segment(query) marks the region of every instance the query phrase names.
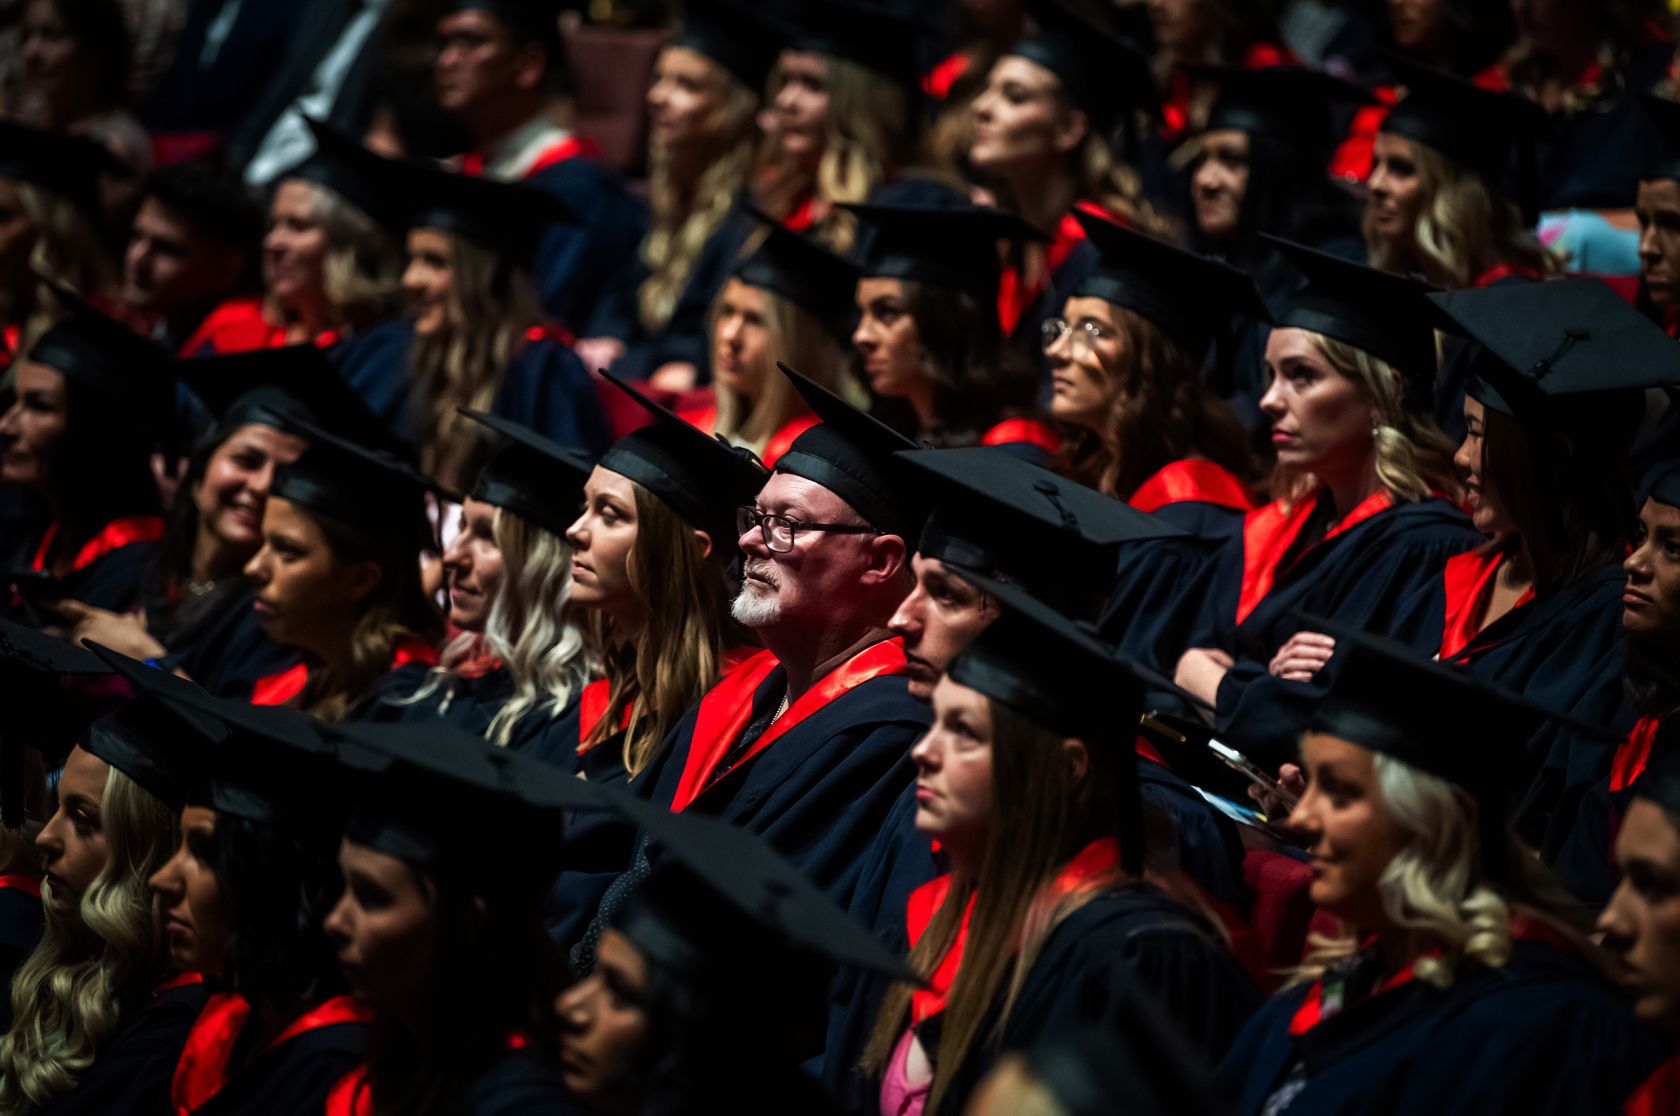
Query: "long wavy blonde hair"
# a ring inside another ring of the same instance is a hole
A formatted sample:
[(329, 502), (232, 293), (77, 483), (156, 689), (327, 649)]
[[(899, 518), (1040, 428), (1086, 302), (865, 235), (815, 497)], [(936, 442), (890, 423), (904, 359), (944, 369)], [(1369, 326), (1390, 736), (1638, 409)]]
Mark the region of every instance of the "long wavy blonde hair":
[(322, 262), (324, 290), (335, 315), (334, 325), (355, 329), (366, 328), (398, 313), (404, 293), (402, 284), (403, 256), (398, 246), (384, 228), (332, 188), (310, 181), (313, 192), (312, 212), (315, 219), (321, 223), (327, 246)]
[[(840, 372), (841, 344), (812, 312), (773, 291), (755, 287), (764, 294), (768, 340), (763, 368), (758, 370), (761, 386), (756, 398), (749, 399), (719, 382), (715, 386), (717, 413), (715, 432), (733, 443), (761, 455), (769, 442), (787, 423), (808, 410), (790, 380), (773, 369), (774, 359), (799, 369), (824, 387), (832, 388)], [(709, 313), (708, 334), (716, 332), (721, 290)]]
[(652, 332), (667, 325), (703, 247), (727, 215), (747, 180), (754, 156), (758, 94), (708, 58), (718, 94), (702, 128), (712, 140), (711, 149), (697, 162), (700, 175), (692, 182), (680, 182), (677, 164), (667, 148), (650, 141), (649, 197), (651, 214), (649, 230), (641, 245), (641, 258), (650, 271), (638, 290), (637, 303), (641, 325)]
[(12, 297), (0, 291), (0, 322), (21, 326), (19, 352), (27, 352), (33, 342), (65, 316), (65, 311), (45, 280), (50, 280), (86, 297), (108, 288), (114, 271), (92, 220), (80, 207), (54, 192), (31, 183), (8, 179), (5, 183), (15, 190), (20, 207), (36, 233), (29, 261), (30, 267), (44, 280), (35, 282), (26, 302), (21, 300), (11, 305)]
[(1525, 224), (1518, 204), (1496, 193), (1481, 174), (1420, 142), (1412, 141), (1413, 158), (1419, 180), (1421, 203), (1410, 247), (1376, 235), (1369, 210), (1361, 223), (1372, 267), (1401, 274), (1419, 271), (1433, 284), (1450, 289), (1468, 289), (1482, 273), (1502, 263), (1527, 268), (1542, 277), (1553, 277), (1563, 270), (1560, 258), (1542, 245)]
[[(1439, 956), (1415, 956), (1414, 973), (1418, 978), (1443, 987), (1450, 986), (1460, 966), (1469, 961), (1499, 967), (1511, 953), (1510, 907), (1482, 876), (1477, 824), (1477, 804), (1465, 790), (1392, 757), (1376, 753), (1372, 760), (1381, 802), (1390, 816), (1411, 838), (1390, 862), (1378, 883), (1385, 915), (1393, 926), (1412, 936), (1418, 954), (1432, 947), (1440, 950)], [(1312, 949), (1302, 965), (1290, 973), (1290, 985), (1317, 980), (1331, 965), (1356, 953), (1360, 944), (1350, 929), (1333, 937), (1315, 935), (1309, 939)]]
[[(1368, 352), (1341, 341), (1316, 333), (1310, 335), (1316, 349), (1337, 373), (1354, 382), (1371, 402), (1376, 416), (1374, 440), (1377, 479), (1396, 501), (1417, 502), (1439, 493), (1456, 502), (1462, 494), (1462, 483), (1452, 460), (1455, 447), (1438, 428), (1433, 419), (1406, 407), (1405, 379), (1399, 370)], [(1296, 502), (1316, 490), (1317, 482), (1310, 474), (1281, 467), (1273, 472), (1272, 489), (1274, 497)]]
[(0, 1114), (20, 1114), (46, 1107), (69, 1092), (115, 1034), (125, 1007), (154, 987), (168, 970), (168, 946), (161, 903), (146, 885), (149, 878), (172, 854), (179, 840), (178, 815), (118, 770), (110, 769), (101, 799), (101, 819), (109, 859), (82, 895), (76, 923), (55, 916), (49, 904), (43, 938), (15, 975), (11, 989), (13, 1027), (0, 1041)]

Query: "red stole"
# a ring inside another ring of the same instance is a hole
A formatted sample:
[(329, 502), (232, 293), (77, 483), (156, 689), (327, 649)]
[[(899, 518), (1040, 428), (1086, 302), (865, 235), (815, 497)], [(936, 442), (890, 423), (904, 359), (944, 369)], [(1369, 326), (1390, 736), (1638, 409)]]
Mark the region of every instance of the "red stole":
[[(1042, 294), (1050, 279), (1086, 237), (1084, 228), (1070, 211), (1063, 215), (1055, 231), (1053, 241), (1046, 249), (1045, 270), (1038, 282), (1028, 285), (1019, 266), (1008, 264), (1002, 269), (997, 302), (999, 322), (1005, 335), (1012, 334), (1022, 318)], [(1072, 207), (1092, 215), (1129, 226), (1130, 222), (1090, 201), (1080, 200)]]
[(1506, 278), (1518, 277), (1532, 281), (1539, 281), (1544, 277), (1533, 268), (1527, 265), (1510, 263), (1500, 263), (1484, 271), (1474, 279), (1472, 286), (1477, 289), (1490, 286)]
[(1680, 1057), (1675, 1057), (1664, 1064), (1633, 1093), (1623, 1105), (1623, 1116), (1671, 1116), (1675, 1113), (1680, 1113)]
[[(1290, 505), (1279, 499), (1248, 513), (1243, 528), (1243, 572), (1236, 619), (1241, 624), (1271, 590), (1281, 570), (1279, 566), (1316, 507), (1318, 495), (1316, 491)], [(1380, 490), (1366, 498), (1327, 531), (1318, 546), (1393, 506), (1393, 499), (1386, 490)]]
[(41, 877), (21, 874), (0, 875), (0, 890), (18, 890), (39, 899), (41, 885)]
[[(1117, 869), (1120, 862), (1119, 843), (1112, 838), (1102, 838), (1088, 845), (1063, 867), (1044, 890), (1040, 902), (1054, 903)], [(951, 988), (958, 973), (975, 901), (972, 894), (952, 944), (928, 980), (928, 987), (916, 990), (912, 996), (912, 1024), (918, 1024), (943, 1011)], [(912, 947), (919, 942), (935, 914), (945, 902), (950, 890), (951, 876), (943, 875), (919, 887), (911, 894), (907, 906), (907, 931)]]
[[(67, 572), (80, 571), (106, 555), (131, 544), (157, 541), (163, 536), (164, 526), (163, 519), (155, 514), (122, 518), (108, 523), (78, 550)], [(47, 562), (49, 552), (58, 535), (60, 525), (56, 521), (47, 527), (30, 567), (33, 572), (49, 572)]]
[(1205, 502), (1245, 512), (1255, 509), (1255, 501), (1249, 488), (1225, 468), (1209, 460), (1188, 458), (1169, 463), (1141, 484), (1126, 503), (1148, 514), (1168, 505), (1181, 502)]
[[(373, 1116), (374, 1106), (371, 1090), (367, 1081), (368, 1071), (365, 1063), (355, 1067), (336, 1082), (326, 1097), (323, 1116)], [(530, 1045), (530, 1040), (524, 1034), (514, 1033), (507, 1038), (507, 1048), (510, 1052), (524, 1049)]]
[[(818, 424), (819, 420), (812, 414), (801, 414), (788, 421), (768, 439), (763, 450), (758, 456), (767, 467), (773, 468), (776, 462), (805, 431)], [(702, 433), (709, 435), (716, 433), (718, 407), (714, 404), (678, 411), (679, 416)]]
[(153, 990), (153, 995), (156, 996), (180, 988), (199, 985), (204, 982), (203, 974), (198, 972), (182, 972), (162, 980)]
[(1016, 417), (1004, 420), (988, 429), (981, 437), (981, 444), (988, 446), (1012, 444), (1026, 444), (1034, 446), (1050, 454), (1054, 454), (1060, 449), (1061, 439), (1047, 423), (1036, 419)]
[[(250, 700), (252, 705), (282, 705), (290, 703), (301, 693), (308, 681), (309, 667), (307, 662), (300, 661), (283, 670), (259, 679), (254, 685)], [(438, 649), (423, 640), (411, 639), (399, 643), (395, 648), (389, 669), (393, 670), (415, 661), (432, 667), (438, 662)]]
[(923, 76), (921, 84), (923, 92), (933, 99), (942, 101), (948, 98), (952, 88), (972, 67), (974, 59), (964, 51), (958, 50), (935, 65), (933, 69)]
[[(585, 750), (584, 742), (607, 711), (611, 703), (610, 682), (605, 678), (600, 678), (586, 685), (579, 697), (579, 737), (578, 750), (581, 754)], [(632, 708), (626, 706), (621, 728), (627, 726)]]
[[(186, 1116), (207, 1103), (228, 1084), (231, 1077), (229, 1063), (234, 1046), (250, 1013), (249, 1004), (241, 997), (228, 992), (211, 997), (189, 1032), (174, 1074), (171, 1092), (172, 1105), (177, 1116)], [(265, 1053), (306, 1032), (342, 1023), (367, 1024), (372, 1014), (348, 996), (337, 996), (327, 1000), (307, 1010), (282, 1031), (261, 1053)]]
[[(523, 177), (529, 178), (548, 168), (573, 157), (598, 155), (599, 149), (592, 141), (578, 136), (568, 136), (543, 151), (525, 171)], [(463, 174), (482, 177), (487, 159), (483, 151), (468, 152), (462, 157), (460, 168)]]
[[(1323, 980), (1321, 976), (1312, 986), (1292, 1017), (1289, 1032), (1293, 1036), (1301, 1036), (1323, 1021)], [(1415, 959), (1381, 984), (1368, 998), (1372, 998), (1402, 987), (1416, 979), (1414, 970)], [(1439, 956), (1441, 950), (1431, 948), (1418, 958)]]
[(1625, 741), (1619, 746), (1613, 759), (1608, 788), (1613, 792), (1624, 791), (1631, 787), (1644, 771), (1649, 761), (1656, 734), (1660, 723), (1657, 717), (1641, 717), (1634, 725)]
[(811, 194), (805, 194), (781, 220), (782, 226), (789, 231), (799, 233), (806, 233), (816, 224), (815, 197)]
[[(1459, 653), (1480, 632), (1479, 622), (1487, 595), (1491, 589), (1498, 570), (1507, 556), (1498, 552), (1484, 554), (1478, 550), (1455, 555), (1447, 561), (1443, 570), (1445, 606), (1445, 618), (1438, 658), (1444, 661)], [(1519, 599), (1514, 607), (1519, 608), (1535, 599), (1531, 587)]]
[[(686, 762), (670, 810), (681, 812), (723, 775), (716, 769), (751, 721), (756, 690), (779, 664), (767, 649), (754, 654), (724, 676), (700, 701)], [(901, 640), (892, 637), (869, 646), (826, 675), (790, 705), (780, 718), (765, 730), (735, 765), (744, 764), (813, 714), (856, 687), (876, 677), (904, 674), (905, 658)]]

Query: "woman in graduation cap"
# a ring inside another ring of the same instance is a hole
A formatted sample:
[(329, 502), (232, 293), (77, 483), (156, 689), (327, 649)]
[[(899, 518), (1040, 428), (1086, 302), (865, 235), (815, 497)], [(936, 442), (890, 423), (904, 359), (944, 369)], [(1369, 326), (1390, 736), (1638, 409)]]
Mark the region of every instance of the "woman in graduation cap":
[(400, 667), (381, 688), (392, 691), (364, 715), (370, 720), (445, 719), (497, 744), (534, 752), (572, 769), (576, 764), (576, 722), (569, 717), (587, 682), (598, 673), (591, 642), (571, 605), (573, 549), (564, 536), (583, 502), (583, 488), (593, 464), (589, 457), (493, 416), (471, 411), (468, 415), (502, 437), (504, 445), (480, 472), (461, 509), (461, 528), (442, 555), (450, 626), (459, 633), (445, 645), (436, 666), (417, 662)]
[(156, 1113), (167, 1109), (175, 1062), (207, 994), (197, 973), (179, 971), (169, 957), (164, 912), (148, 891), (148, 879), (169, 859), (178, 844), (184, 775), (160, 758), (159, 721), (144, 699), (96, 722), (67, 758), (57, 785), (58, 808), (36, 839), (45, 859), (47, 931), (8, 989), (14, 1012), (10, 1029), (0, 1040), (0, 1113)]
[(262, 519), (261, 546), (243, 569), (256, 591), (251, 605), (268, 637), (303, 654), (302, 663), (259, 680), (249, 699), (258, 704), (289, 704), (329, 721), (360, 713), (363, 706), (374, 707), (388, 673), (410, 661), (435, 662), (442, 626), (437, 607), (421, 589), (420, 553), (434, 544), (422, 499), (433, 483), (387, 452), (370, 451), (317, 427), (301, 425), (310, 445), (294, 463), (277, 468)]
[[(11, 400), (0, 416), (0, 484), (41, 507), (45, 524), (7, 542), (15, 569), (22, 566), (33, 586), (18, 585), (38, 603), (64, 597), (120, 613), (139, 605), (145, 576), (163, 531), (160, 498), (150, 459), (171, 419), (172, 385), (167, 355), (122, 325), (73, 299), (74, 314), (44, 334), (13, 369)], [(28, 595), (12, 604), (39, 624), (46, 610), (31, 604)]]
[(756, 214), (767, 230), (762, 246), (736, 268), (714, 301), (709, 322), (713, 402), (678, 412), (703, 432), (715, 434), (754, 453), (770, 468), (800, 434), (817, 421), (789, 382), (774, 366), (778, 360), (803, 369), (831, 389), (841, 374), (841, 350), (852, 312), (856, 273), (853, 263), (806, 237), (786, 230), (762, 214)]
[(355, 766), (377, 770), (358, 788), (339, 852), (345, 887), (323, 923), (352, 992), (372, 1013), (366, 1062), (339, 1080), (326, 1100), (326, 1116), (351, 1116), (396, 1111), (440, 1116), (577, 1112), (548, 1057), (556, 1045), (550, 1003), (559, 986), (560, 965), (539, 917), (562, 833), (563, 807), (589, 803), (591, 788), (534, 760), (524, 761), (438, 723), (428, 726), (345, 726), (341, 737), (362, 752)]
[(1029, 225), (1007, 212), (955, 202), (940, 204), (854, 205), (846, 207), (860, 218), (870, 237), (859, 265), (856, 289), (857, 323), (851, 337), (865, 383), (876, 397), (902, 400), (911, 413), (917, 438), (938, 446), (985, 444), (1009, 446), (1013, 452), (1043, 463), (1055, 449), (1055, 433), (1036, 417), (1041, 384), (1037, 368), (1006, 344), (995, 309), (1000, 277), (999, 241), (1025, 242), (1044, 239)]
[(479, 427), (458, 415), (461, 408), (487, 411), (529, 427), (562, 443), (594, 451), (604, 447), (609, 430), (593, 383), (562, 334), (542, 323), (530, 265), (543, 228), (568, 217), (563, 205), (537, 188), (388, 160), (371, 177), (387, 197), (385, 219), (406, 234), (407, 266), (402, 280), (410, 302), (410, 317), (355, 337), (336, 355), (351, 384), (418, 449), (421, 469), (451, 487), (465, 483), (482, 459)]
[(1157, 885), (1147, 869), (1131, 728), (1142, 709), (1142, 682), (1071, 622), (1006, 584), (979, 578), (975, 583), (1006, 606), (1001, 616), (962, 651), (934, 690), (934, 726), (911, 753), (917, 767), (917, 829), (940, 844), (952, 870), (912, 893), (907, 910), (911, 964), (927, 985), (898, 984), (887, 995), (862, 1062), (880, 1083), (880, 1112), (957, 1113), (997, 1058), (1105, 1014), (1115, 998), (1140, 985), (1158, 998), (1170, 1019), (1210, 1058), (1220, 1055), (1259, 997), (1214, 926)]
[(705, 315), (752, 224), (732, 209), (747, 184), (758, 138), (757, 116), (768, 76), (779, 49), (776, 33), (753, 10), (728, 0), (688, 4), (682, 26), (657, 55), (646, 99), (650, 120), (648, 147), (651, 226), (634, 259), (628, 262), (596, 307), (577, 352), (589, 368), (612, 367), (622, 376), (646, 380), (670, 363), (693, 366), (689, 379), (705, 366)]
[(1623, 996), (1606, 980), (1584, 911), (1557, 901), (1529, 851), (1510, 838), (1500, 769), (1541, 712), (1515, 697), (1397, 646), (1348, 631), (1331, 687), (1302, 740), (1307, 786), (1286, 823), (1307, 843), (1313, 869), (1311, 900), (1340, 921), (1340, 933), (1316, 943), (1292, 981), (1248, 1024), (1219, 1069), (1243, 1114), (1505, 1111), (1608, 1112), (1655, 1066), (1659, 1055)]
[(1217, 554), (1202, 613), (1177, 664), (1177, 683), (1216, 707), (1213, 724), (1221, 737), (1268, 761), (1289, 760), (1312, 695), (1301, 685), (1329, 655), (1322, 635), (1300, 632), (1302, 610), (1386, 634), (1399, 630), (1404, 601), (1439, 578), (1448, 558), (1473, 548), (1480, 537), (1451, 499), (1461, 490), (1449, 443), (1429, 417), (1435, 353), (1426, 287), (1280, 240), (1273, 242), (1307, 281), (1277, 312), (1266, 350), (1271, 383), (1260, 404), (1270, 424), (1278, 465), (1272, 477), (1273, 501), (1245, 515), (1241, 529)]

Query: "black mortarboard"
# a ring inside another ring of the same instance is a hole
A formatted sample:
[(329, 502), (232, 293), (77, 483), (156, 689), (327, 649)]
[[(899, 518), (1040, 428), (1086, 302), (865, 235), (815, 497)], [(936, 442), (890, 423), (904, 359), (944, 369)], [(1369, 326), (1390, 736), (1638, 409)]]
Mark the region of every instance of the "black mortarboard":
[(1159, 114), (1159, 102), (1147, 57), (1128, 39), (1065, 0), (1041, 0), (1028, 4), (1037, 30), (1014, 45), (1007, 53), (1028, 59), (1056, 74), (1073, 106), (1090, 115), (1097, 127), (1105, 127), (1125, 110), (1143, 110), (1153, 117)]
[(133, 700), (91, 724), (82, 747), (121, 771), (175, 811), (187, 805), (209, 805), (211, 798), (209, 787), (209, 759), (212, 747), (227, 736), (222, 723), (170, 698), (208, 697), (194, 683), (88, 640), (89, 650), (130, 684)]
[(309, 157), (283, 174), (281, 178), (299, 178), (327, 187), (357, 209), (371, 216), (390, 200), (382, 196), (381, 188), (385, 180), (387, 160), (370, 150), (354, 137), (331, 124), (307, 116), (303, 117), (316, 142), (316, 149)]
[(757, 835), (692, 812), (674, 813), (632, 795), (619, 795), (612, 801), (660, 847), (650, 875), (615, 913), (615, 926), (658, 966), (717, 1002), (716, 1009), (732, 1008), (760, 1040), (771, 1040), (793, 1056), (814, 1053), (821, 1040), (826, 990), (838, 964), (904, 980), (916, 980), (913, 971)]
[(1095, 297), (1135, 312), (1150, 320), (1195, 354), (1202, 352), (1235, 313), (1263, 321), (1269, 316), (1251, 277), (1223, 262), (1193, 253), (1076, 208), (1073, 212), (1100, 257), (1096, 268), (1077, 281), (1070, 294), (1075, 297)]
[(1020, 217), (994, 208), (954, 202), (947, 204), (894, 205), (842, 204), (864, 222), (868, 236), (859, 238), (863, 248), (858, 266), (860, 275), (915, 281), (967, 292), (988, 304), (996, 299), (1001, 267), (998, 245), (1001, 240), (1044, 242), (1049, 238)]
[(726, 0), (687, 0), (681, 25), (671, 43), (695, 50), (721, 65), (757, 96), (764, 93), (768, 77), (782, 47), (782, 33), (761, 19), (755, 9)]
[(1135, 667), (1098, 639), (1092, 630), (1049, 607), (1016, 585), (975, 574), (969, 580), (1004, 606), (1002, 613), (954, 658), (947, 672), (951, 680), (978, 691), (1051, 730), (1098, 747), (1112, 746), (1116, 773), (1119, 837), (1126, 868), (1135, 873), (1141, 870), (1145, 841), (1134, 744), (1145, 701), (1145, 681)]
[(1523, 209), (1528, 221), (1539, 200), (1535, 148), (1537, 130), (1544, 114), (1537, 104), (1521, 96), (1490, 91), (1441, 71), (1422, 66), (1399, 55), (1386, 54), (1398, 82), (1406, 88), (1406, 96), (1387, 113), (1380, 130), (1422, 143), (1476, 172)]
[(1680, 728), (1680, 722), (1670, 716), (1659, 722), (1646, 768), (1637, 778), (1633, 785), (1634, 796), (1654, 802), (1675, 818), (1680, 819), (1680, 739), (1676, 735)]
[(1262, 135), (1327, 155), (1334, 142), (1332, 108), (1337, 103), (1362, 104), (1376, 100), (1370, 90), (1325, 72), (1303, 65), (1258, 67), (1186, 66), (1187, 72), (1218, 84), (1218, 94), (1210, 109), (1205, 130), (1233, 129), (1252, 135)]
[(1680, 104), (1654, 94), (1643, 94), (1640, 99), (1647, 115), (1655, 127), (1660, 141), (1651, 147), (1641, 173), (1643, 180), (1668, 179), (1680, 179)]
[(806, 478), (836, 493), (874, 528), (910, 540), (916, 539), (925, 510), (919, 497), (906, 485), (902, 463), (894, 458), (899, 451), (917, 448), (915, 443), (779, 361), (777, 366), (792, 382), (821, 423), (804, 431), (776, 462), (776, 471)]
[(911, 87), (919, 76), (922, 43), (928, 29), (913, 17), (888, 7), (851, 0), (800, 0), (782, 13), (785, 49), (826, 55), (853, 62), (889, 79)]
[(65, 677), (104, 674), (107, 668), (91, 653), (28, 627), (0, 617), (0, 731), (0, 822), (12, 830), (24, 825), (27, 800), (27, 746), (35, 745), (52, 765), (82, 733), (87, 720), (96, 713), (85, 709), (85, 702), (63, 691)]
[(533, 39), (556, 47), (560, 46), (559, 22), (562, 4), (559, 0), (449, 0), (442, 9), (445, 14), (467, 11), (483, 11), (496, 18), (518, 37), (529, 40)]
[(1680, 508), (1680, 466), (1674, 466), (1665, 471), (1651, 487), (1648, 498), (1662, 504), (1672, 507)]
[(628, 395), (654, 418), (654, 423), (620, 437), (600, 459), (600, 466), (642, 485), (693, 526), (706, 531), (711, 537), (715, 553), (733, 553), (732, 540), (736, 538), (736, 509), (751, 502), (769, 475), (755, 457), (717, 437), (706, 435), (623, 380), (603, 371), (601, 375)]
[(55, 284), (52, 290), (69, 315), (50, 328), (30, 348), (27, 359), (50, 367), (90, 387), (112, 408), (121, 411), (123, 418), (139, 423), (161, 421), (173, 399), (173, 372), (171, 354), (117, 320), (97, 310), (75, 293)]
[(1424, 297), (1435, 289), (1418, 279), (1383, 272), (1280, 238), (1264, 235), (1263, 239), (1275, 247), (1307, 282), (1273, 306), (1273, 325), (1315, 332), (1358, 348), (1390, 364), (1407, 378), (1408, 403), (1415, 411), (1432, 405), (1437, 366), (1433, 309)]
[(753, 207), (749, 212), (763, 224), (768, 233), (760, 247), (737, 266), (733, 275), (745, 283), (768, 290), (803, 307), (843, 340), (847, 337), (855, 306), (854, 297), (858, 275), (857, 265), (811, 238), (788, 230), (782, 224)]
[(175, 364), (179, 376), (227, 430), (251, 422), (291, 429), (301, 424), (313, 425), (358, 441), (384, 441), (387, 430), (319, 347), (305, 344), (183, 359)]
[(903, 451), (899, 456), (921, 478), (931, 506), (917, 549), (924, 557), (1012, 581), (1071, 615), (1085, 615), (1111, 592), (1121, 544), (1183, 535), (1181, 531), (1147, 513), (1025, 461), (997, 447)]
[(454, 172), (412, 159), (384, 159), (376, 175), (383, 195), (372, 215), (398, 233), (411, 229), (431, 229), (461, 237), (511, 260), (529, 261), (548, 227), (561, 222), (577, 222), (577, 216), (558, 197), (533, 186)]
[(103, 221), (99, 176), (122, 174), (126, 170), (104, 145), (90, 138), (44, 131), (7, 121), (0, 121), (0, 177), (39, 186), (70, 201), (98, 223)]
[(1597, 279), (1573, 278), (1540, 283), (1512, 284), (1468, 290), (1435, 292), (1427, 296), (1455, 329), (1478, 343), (1484, 349), (1467, 390), (1484, 404), (1528, 422), (1566, 424), (1571, 413), (1579, 413), (1583, 398), (1604, 393), (1636, 394), (1637, 390), (1680, 385), (1680, 344)]
[(506, 438), (504, 446), (481, 468), (469, 494), (471, 498), (506, 510), (562, 536), (578, 516), (583, 500), (583, 489), (594, 466), (593, 456), (581, 450), (565, 447), (520, 425), (487, 413), (461, 409), (460, 413)]
[(308, 447), (296, 461), (276, 467), (270, 494), (337, 521), (376, 535), (413, 536), (416, 546), (424, 546), (431, 534), (424, 510), (424, 494), (429, 491), (458, 502), (458, 496), (447, 492), (407, 462), (389, 452), (357, 445), (310, 423), (296, 422), (293, 427), (310, 441)]
[(1336, 652), (1328, 668), (1329, 686), (1314, 712), (1307, 731), (1327, 734), (1392, 757), (1464, 789), (1478, 801), (1483, 869), (1494, 880), (1507, 879), (1508, 788), (1512, 766), (1521, 763), (1522, 744), (1546, 721), (1559, 722), (1590, 739), (1615, 740), (1605, 728), (1574, 721), (1456, 668), (1430, 659), (1401, 644), (1324, 619), (1312, 619), (1309, 625), (1336, 637)]

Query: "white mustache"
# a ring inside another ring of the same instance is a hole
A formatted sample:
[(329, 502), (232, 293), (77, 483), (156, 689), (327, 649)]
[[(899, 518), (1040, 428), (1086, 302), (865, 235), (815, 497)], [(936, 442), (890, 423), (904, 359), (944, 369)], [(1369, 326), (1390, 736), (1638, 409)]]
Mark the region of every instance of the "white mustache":
[(764, 581), (774, 588), (779, 587), (779, 579), (776, 575), (773, 563), (768, 560), (754, 557), (745, 559), (742, 566), (743, 577), (754, 577)]

